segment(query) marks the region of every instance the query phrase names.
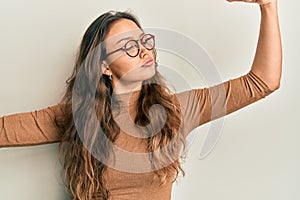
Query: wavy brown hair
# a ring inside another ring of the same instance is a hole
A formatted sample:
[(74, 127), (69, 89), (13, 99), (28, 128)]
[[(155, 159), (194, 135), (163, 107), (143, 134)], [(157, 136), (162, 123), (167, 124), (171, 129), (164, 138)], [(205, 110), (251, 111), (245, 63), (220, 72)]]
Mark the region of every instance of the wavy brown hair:
[[(112, 143), (116, 140), (120, 132), (120, 128), (114, 120), (112, 114), (112, 97), (113, 91), (111, 80), (105, 75), (99, 75), (99, 64), (105, 56), (105, 45), (101, 45), (105, 39), (110, 26), (114, 21), (124, 18), (131, 20), (142, 30), (141, 26), (136, 17), (128, 12), (116, 12), (110, 11), (98, 17), (88, 28), (83, 37), (77, 56), (74, 69), (70, 78), (66, 81), (67, 85), (67, 89), (62, 101), (66, 105), (66, 112), (59, 123), (64, 131), (62, 140), (59, 146), (59, 156), (63, 171), (64, 183), (68, 190), (73, 200), (88, 200), (97, 198), (101, 195), (101, 199), (108, 199), (110, 194), (103, 177), (103, 174), (107, 167), (102, 161), (108, 158), (113, 153), (107, 143), (102, 137), (101, 130)], [(176, 175), (173, 181), (175, 181), (180, 171), (184, 174), (180, 164), (180, 158), (184, 157), (179, 155), (179, 149), (185, 148), (185, 141), (179, 133), (181, 128), (181, 111), (179, 103), (176, 97), (168, 88), (158, 70), (151, 79), (144, 81), (140, 90), (136, 107), (137, 112), (134, 121), (138, 125), (144, 126), (149, 125), (151, 117), (149, 113), (150, 107), (155, 104), (163, 106), (166, 112), (166, 122), (160, 132), (152, 136), (147, 138), (147, 149), (151, 158), (153, 170), (160, 179), (162, 184), (165, 184), (168, 173), (175, 169)], [(160, 154), (150, 153), (168, 146), (167, 150)], [(92, 113), (97, 113), (97, 122), (92, 119)], [(95, 152), (102, 158), (98, 159), (93, 156)], [(154, 56), (156, 60), (156, 51), (153, 49)], [(161, 116), (158, 112), (155, 116)], [(172, 164), (165, 165), (167, 162)], [(73, 100), (76, 95), (76, 101)], [(100, 123), (100, 127), (96, 125)]]

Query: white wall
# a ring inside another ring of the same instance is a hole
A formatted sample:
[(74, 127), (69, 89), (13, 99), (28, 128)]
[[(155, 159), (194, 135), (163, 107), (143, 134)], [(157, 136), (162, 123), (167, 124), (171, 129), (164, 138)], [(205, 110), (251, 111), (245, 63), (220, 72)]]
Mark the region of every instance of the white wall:
[[(123, 10), (130, 9), (138, 16), (145, 27), (160, 27), (176, 30), (192, 38), (204, 47), (216, 65), (224, 81), (242, 75), (248, 71), (253, 59), (259, 27), (259, 10), (257, 6), (237, 3), (230, 4), (223, 0), (206, 1), (200, 0), (179, 1), (161, 0), (146, 1), (132, 0), (99, 1), (91, 0), (86, 1), (70, 0), (61, 1), (55, 0), (42, 1), (32, 0), (9, 0), (1, 3), (0, 14), (0, 56), (0, 116), (15, 113), (35, 110), (57, 103), (64, 91), (64, 81), (71, 73), (75, 53), (85, 29), (98, 15), (109, 10)], [(300, 3), (295, 0), (279, 0), (279, 11), (283, 44), (284, 59), (283, 63), (284, 67), (281, 88), (265, 99), (226, 117), (221, 138), (211, 154), (203, 160), (198, 159), (199, 151), (209, 124), (200, 128), (200, 133), (191, 148), (188, 159), (184, 166), (187, 176), (180, 179), (179, 184), (174, 184), (173, 199), (239, 200), (262, 199), (283, 200), (300, 200), (300, 139), (298, 127), (300, 110), (298, 104), (300, 86), (299, 81), (299, 49), (300, 19), (299, 15)], [(0, 149), (0, 198), (9, 200), (68, 199), (61, 184), (56, 163), (57, 144), (31, 147), (7, 148)]]

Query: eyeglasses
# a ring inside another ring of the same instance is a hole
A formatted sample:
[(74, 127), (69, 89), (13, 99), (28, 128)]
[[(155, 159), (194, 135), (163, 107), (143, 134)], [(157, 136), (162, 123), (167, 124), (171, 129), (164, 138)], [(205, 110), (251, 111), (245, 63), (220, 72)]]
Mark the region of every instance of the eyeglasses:
[(127, 55), (131, 57), (136, 57), (140, 52), (140, 48), (139, 41), (147, 50), (151, 50), (154, 48), (155, 44), (155, 36), (151, 34), (143, 34), (140, 39), (136, 40), (130, 40), (126, 42), (124, 46), (111, 52), (106, 54), (106, 58), (107, 57), (112, 54), (122, 50), (122, 51), (126, 52)]

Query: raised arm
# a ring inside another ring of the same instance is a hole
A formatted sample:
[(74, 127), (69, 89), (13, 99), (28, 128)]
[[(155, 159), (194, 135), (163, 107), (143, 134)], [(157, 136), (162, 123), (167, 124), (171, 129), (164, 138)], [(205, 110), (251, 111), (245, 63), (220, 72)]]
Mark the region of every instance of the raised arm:
[[(251, 71), (263, 80), (268, 86), (272, 90), (278, 89), (280, 85), (281, 74), (282, 68), (282, 49), (280, 31), (278, 17), (277, 0), (244, 0), (247, 2), (259, 3), (261, 13), (261, 17), (260, 32), (256, 52), (252, 66)], [(231, 1), (240, 1), (238, 0), (228, 0)]]
[(58, 119), (63, 119), (65, 110), (65, 104), (58, 104), (47, 108), (30, 112), (19, 113), (1, 117), (0, 120), (0, 147), (8, 147), (21, 146), (36, 145), (56, 142), (60, 141), (62, 135), (62, 131), (58, 124)]
[(279, 88), (281, 75), (282, 63), (282, 55), (281, 42), (277, 10), (277, 0), (231, 0), (234, 1), (239, 1), (256, 3), (260, 3), (261, 17), (261, 21), (260, 32), (255, 57), (250, 71), (245, 75), (208, 88), (196, 89), (184, 92), (177, 95), (181, 103), (183, 110), (183, 116), (185, 127), (185, 134), (188, 134), (191, 130), (200, 125), (220, 117), (224, 116), (242, 108), (256, 101), (265, 97), (275, 90)]

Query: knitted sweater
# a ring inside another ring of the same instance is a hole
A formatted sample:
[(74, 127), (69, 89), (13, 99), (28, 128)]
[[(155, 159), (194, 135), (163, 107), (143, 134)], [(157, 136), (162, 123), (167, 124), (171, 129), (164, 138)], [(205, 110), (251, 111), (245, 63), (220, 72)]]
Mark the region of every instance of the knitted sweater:
[[(182, 114), (182, 120), (183, 128), (180, 134), (184, 134), (185, 137), (195, 128), (214, 119), (224, 116), (248, 105), (266, 96), (272, 92), (264, 82), (257, 76), (251, 72), (245, 75), (208, 88), (194, 89), (175, 94), (180, 103)], [(175, 175), (175, 171), (168, 174), (166, 183), (161, 185), (154, 172), (145, 170), (135, 158), (127, 157), (116, 167), (108, 166), (104, 174), (107, 183), (107, 187), (111, 194), (111, 200), (131, 200), (135, 199), (144, 200), (171, 200), (172, 183)], [(0, 117), (0, 147), (10, 147), (36, 145), (59, 142), (63, 133), (60, 132), (55, 121), (57, 116), (61, 116), (65, 108), (63, 104), (59, 104), (42, 109), (30, 112), (19, 113)], [(139, 138), (130, 134), (126, 134), (126, 125), (130, 124), (126, 112), (118, 112), (117, 117), (124, 129), (121, 128), (120, 134), (114, 144), (127, 152), (146, 153), (147, 144), (145, 138)], [(99, 196), (95, 195), (98, 200), (102, 198)], [(119, 100), (125, 97), (120, 95)]]

